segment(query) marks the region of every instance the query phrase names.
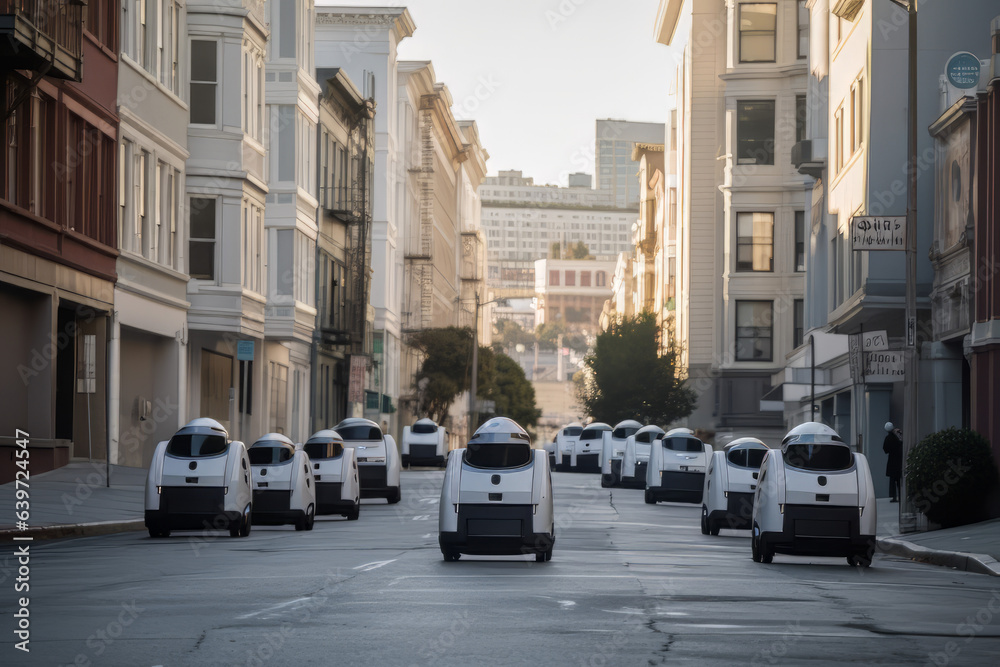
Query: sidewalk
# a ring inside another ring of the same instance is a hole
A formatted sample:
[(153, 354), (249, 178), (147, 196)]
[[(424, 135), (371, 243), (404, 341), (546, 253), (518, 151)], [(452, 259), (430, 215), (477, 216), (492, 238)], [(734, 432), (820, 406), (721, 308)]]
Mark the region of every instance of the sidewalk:
[[(30, 508), (27, 531), (16, 527), (15, 483), (0, 485), (0, 541), (10, 540), (15, 536), (32, 536), (38, 539), (102, 534), (143, 529), (145, 469), (111, 465), (111, 487), (106, 486), (104, 463), (75, 461), (64, 467), (30, 478), (28, 487)], [(1000, 577), (1000, 519), (956, 528), (902, 535), (898, 534), (898, 505), (885, 498), (877, 500), (878, 520), (877, 543), (880, 552), (933, 564)]]
[(877, 546), (881, 553), (907, 558), (931, 564), (1000, 577), (1000, 519), (993, 520), (954, 528), (900, 535), (898, 529), (899, 504), (890, 502), (888, 498), (877, 499), (878, 511), (878, 523)]
[(101, 534), (143, 529), (145, 469), (111, 465), (111, 487), (106, 486), (106, 465), (101, 462), (74, 461), (64, 467), (28, 478), (28, 490), (29, 514), (27, 531), (16, 528), (16, 484), (12, 482), (0, 486), (0, 540), (8, 540), (15, 536), (32, 536), (37, 539)]

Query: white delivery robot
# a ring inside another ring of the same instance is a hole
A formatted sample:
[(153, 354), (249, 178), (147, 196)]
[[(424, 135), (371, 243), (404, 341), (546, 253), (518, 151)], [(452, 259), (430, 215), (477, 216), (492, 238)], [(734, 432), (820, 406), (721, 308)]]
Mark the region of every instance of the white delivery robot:
[(445, 561), (457, 561), (461, 554), (496, 555), (534, 554), (537, 562), (550, 561), (555, 540), (551, 478), (547, 455), (543, 450), (531, 448), (528, 434), (514, 420), (495, 416), (478, 429), (465, 449), (458, 450), (448, 459), (439, 507), (439, 544)]
[(678, 428), (669, 431), (651, 448), (646, 480), (645, 503), (650, 504), (662, 501), (701, 503), (706, 469), (708, 461), (712, 454), (712, 447), (696, 438), (690, 429)]
[(549, 460), (550, 469), (555, 469), (556, 465), (557, 450), (557, 446), (555, 442), (548, 442), (543, 445), (543, 450), (547, 452)]
[(350, 520), (358, 520), (360, 510), (360, 489), (358, 467), (354, 448), (345, 448), (341, 437), (335, 430), (325, 429), (315, 432), (302, 447), (309, 457), (315, 477), (317, 504), (316, 513), (320, 515), (340, 514)]
[(448, 442), (446, 429), (428, 418), (418, 419), (412, 426), (404, 426), (401, 445), (402, 451), (402, 466), (407, 468), (411, 465), (444, 467), (448, 452)]
[(342, 438), (344, 447), (354, 448), (358, 463), (361, 497), (384, 497), (390, 505), (396, 503), (401, 499), (400, 480), (400, 457), (394, 439), (388, 435), (383, 435), (380, 427), (371, 420), (360, 418), (347, 418), (333, 428)]
[(601, 486), (606, 488), (620, 485), (622, 464), (627, 439), (641, 429), (643, 425), (634, 420), (623, 420), (616, 425), (614, 429), (604, 434), (602, 442), (601, 465)]
[(793, 428), (782, 441), (781, 450), (770, 449), (761, 465), (753, 510), (751, 542), (753, 561), (770, 563), (775, 553), (822, 556), (844, 556), (852, 566), (870, 567), (874, 551), (877, 519), (874, 489), (868, 463), (862, 454), (854, 453), (832, 428), (820, 423), (808, 422)]
[(721, 528), (740, 529), (751, 529), (753, 501), (758, 481), (758, 470), (769, 448), (757, 438), (745, 437), (731, 441), (722, 451), (715, 451), (710, 460), (705, 480), (701, 524), (702, 534), (718, 535)]
[(269, 433), (257, 440), (248, 450), (253, 482), (253, 513), (252, 518), (254, 525), (275, 525), (294, 524), (296, 531), (313, 529), (316, 511), (316, 491), (314, 477), (308, 455), (283, 434)]
[(555, 470), (560, 471), (569, 471), (576, 443), (584, 428), (578, 422), (574, 422), (567, 425), (560, 430), (555, 439), (556, 449), (556, 461)]
[(592, 422), (583, 428), (577, 441), (574, 445), (569, 470), (579, 472), (601, 472), (601, 459), (605, 434), (611, 433), (612, 429), (610, 425), (602, 422)]
[(621, 475), (619, 479), (619, 484), (624, 487), (644, 489), (646, 485), (647, 471), (652, 446), (665, 435), (663, 429), (654, 425), (647, 425), (639, 429), (627, 438), (623, 455), (621, 461)]
[(151, 537), (167, 537), (172, 530), (229, 530), (232, 537), (244, 537), (250, 534), (252, 505), (251, 472), (247, 449), (242, 442), (229, 440), (228, 433), (218, 421), (199, 417), (183, 427), (168, 441), (161, 441), (156, 447), (146, 479), (145, 496), (145, 524)]

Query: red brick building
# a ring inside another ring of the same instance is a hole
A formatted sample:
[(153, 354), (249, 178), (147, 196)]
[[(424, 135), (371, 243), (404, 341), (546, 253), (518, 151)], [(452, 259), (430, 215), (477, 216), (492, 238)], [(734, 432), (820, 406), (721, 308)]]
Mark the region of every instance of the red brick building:
[(988, 74), (987, 91), (978, 95), (975, 154), (978, 214), (975, 218), (973, 271), (975, 276), (974, 319), (971, 338), (971, 407), (972, 427), (991, 441), (994, 459), (1000, 463), (1000, 200), (997, 186), (1000, 181), (1000, 16), (992, 21), (992, 67)]
[[(68, 456), (104, 459), (107, 445), (107, 338), (113, 307), (117, 237), (117, 85), (120, 0), (91, 0), (86, 5), (70, 0), (0, 0), (0, 76), (2, 80), (4, 121), (0, 133), (0, 289), (0, 339), (4, 360), (0, 367), (0, 448), (10, 446), (16, 428), (30, 433), (32, 473), (63, 464)], [(0, 468), (0, 482), (7, 481), (6, 471)]]

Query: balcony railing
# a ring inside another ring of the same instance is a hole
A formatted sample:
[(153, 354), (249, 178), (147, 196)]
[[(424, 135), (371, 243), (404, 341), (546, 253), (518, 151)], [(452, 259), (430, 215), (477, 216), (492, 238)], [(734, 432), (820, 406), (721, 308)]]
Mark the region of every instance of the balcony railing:
[(8, 62), (14, 69), (45, 70), (47, 75), (77, 81), (81, 80), (82, 62), (83, 3), (79, 0), (0, 0), (0, 59)]
[(366, 188), (358, 186), (337, 186), (333, 187), (320, 187), (320, 201), (323, 208), (333, 214), (345, 218), (351, 222), (359, 222), (367, 219), (369, 214), (367, 206)]

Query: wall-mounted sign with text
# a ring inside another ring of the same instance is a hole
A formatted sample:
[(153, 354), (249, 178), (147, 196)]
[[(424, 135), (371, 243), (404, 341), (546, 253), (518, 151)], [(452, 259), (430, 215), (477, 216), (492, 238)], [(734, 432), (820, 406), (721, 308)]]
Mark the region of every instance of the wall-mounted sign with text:
[(953, 86), (962, 90), (977, 89), (980, 80), (981, 66), (979, 58), (970, 52), (959, 52), (952, 55), (948, 60), (946, 66), (946, 76), (949, 83)]
[(851, 218), (850, 227), (852, 250), (906, 250), (906, 216), (856, 216)]
[(903, 381), (905, 376), (904, 351), (880, 351), (865, 353), (865, 383), (894, 382)]

